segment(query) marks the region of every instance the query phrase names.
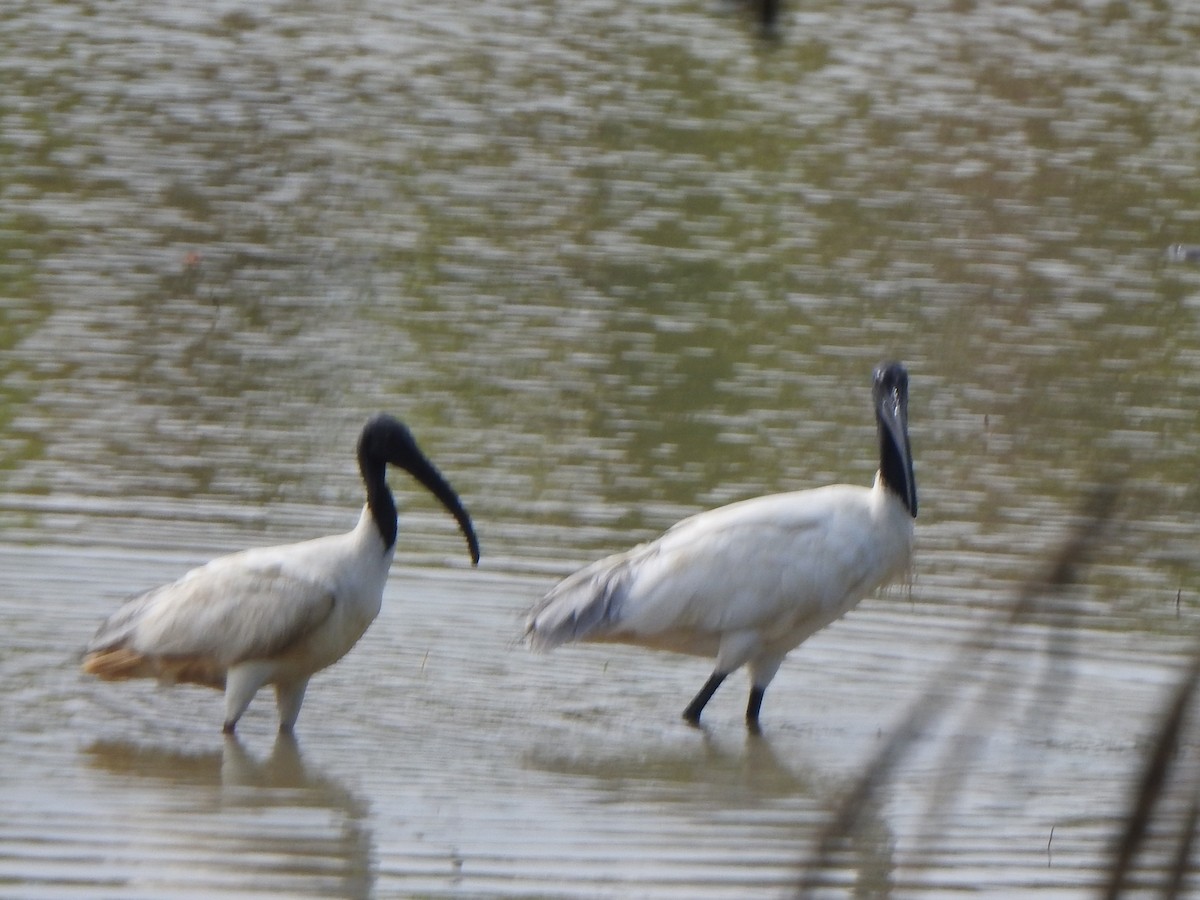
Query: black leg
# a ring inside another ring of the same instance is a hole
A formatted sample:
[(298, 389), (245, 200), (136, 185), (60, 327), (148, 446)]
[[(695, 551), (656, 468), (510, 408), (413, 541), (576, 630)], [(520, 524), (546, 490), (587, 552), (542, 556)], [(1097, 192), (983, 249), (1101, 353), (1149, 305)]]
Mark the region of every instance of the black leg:
[(760, 734), (761, 730), (759, 722), (759, 715), (766, 687), (752, 686), (749, 697), (746, 713), (746, 722), (748, 730), (754, 734)]
[(714, 672), (708, 679), (703, 687), (693, 699), (683, 713), (683, 718), (694, 725), (698, 725), (702, 711), (713, 695), (727, 677), (726, 673)]

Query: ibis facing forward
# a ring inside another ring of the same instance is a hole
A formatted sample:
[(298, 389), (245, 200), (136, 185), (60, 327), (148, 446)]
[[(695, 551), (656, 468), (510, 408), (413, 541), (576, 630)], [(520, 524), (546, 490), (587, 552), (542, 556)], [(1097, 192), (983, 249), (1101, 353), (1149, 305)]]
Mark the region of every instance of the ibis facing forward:
[(366, 488), (367, 501), (356, 527), (350, 532), (283, 546), (253, 549), (223, 557), (191, 571), (178, 580), (132, 598), (103, 623), (85, 652), (83, 671), (109, 681), (151, 676), (167, 683), (194, 683), (225, 691), (224, 732), (231, 733), (259, 688), (274, 685), (281, 732), (293, 730), (310, 676), (340, 659), (352, 648), (378, 614), (398, 534), (397, 508), (384, 474), (389, 464), (406, 470), (447, 508), (465, 535), (473, 562), (478, 562), (479, 549), (472, 522), (454, 490), (419, 449), (407, 426), (383, 413), (368, 420), (357, 444), (358, 463)]
[(786, 655), (812, 634), (840, 617), (875, 589), (907, 573), (911, 559), (917, 497), (907, 426), (908, 373), (902, 364), (890, 361), (875, 368), (873, 394), (880, 449), (880, 467), (871, 488), (837, 485), (749, 499), (686, 518), (653, 541), (593, 563), (557, 584), (528, 614), (525, 631), (534, 650), (547, 650), (566, 642), (614, 642), (717, 658), (711, 675), (682, 714), (691, 724), (698, 724), (704, 707), (729, 674), (746, 664), (752, 681), (745, 719), (750, 730), (757, 733), (763, 695)]

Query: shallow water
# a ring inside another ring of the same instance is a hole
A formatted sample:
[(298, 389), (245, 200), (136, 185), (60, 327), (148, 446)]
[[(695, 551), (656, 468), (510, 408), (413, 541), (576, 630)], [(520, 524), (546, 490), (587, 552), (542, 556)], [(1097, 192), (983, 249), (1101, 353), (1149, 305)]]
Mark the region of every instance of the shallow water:
[[(707, 673), (703, 663), (610, 648), (532, 656), (513, 644), (514, 620), (542, 579), (401, 567), (394, 575), (383, 614), (358, 649), (313, 683), (295, 741), (277, 739), (269, 697), (251, 706), (236, 740), (220, 737), (220, 696), (206, 691), (95, 683), (76, 673), (68, 636), (81, 638), (133, 572), (167, 578), (177, 560), (124, 553), (88, 554), (22, 549), (0, 557), (18, 599), (7, 602), (12, 634), (0, 673), (6, 692), (6, 776), (0, 883), (8, 896), (629, 896), (777, 896), (796, 884), (814, 839), (845, 788), (969, 630), (968, 617), (951, 610), (879, 599), (811, 640), (772, 685), (763, 739), (745, 738), (740, 721), (742, 688), (717, 695), (702, 733), (677, 720), (678, 710)], [(1005, 686), (1005, 701), (982, 714), (967, 698), (920, 738), (908, 763), (872, 806), (853, 842), (825, 870), (825, 878), (868, 895), (978, 891), (983, 897), (1037, 891), (1066, 896), (1095, 879), (1118, 819), (1148, 721), (1185, 641), (1087, 630), (1080, 633), (1060, 696), (1042, 689), (1051, 629), (1030, 626), (980, 663)]]
[[(791, 3), (778, 41), (761, 41), (742, 14), (705, 3), (478, 3), (455, 9), (399, 4), (218, 3), (185, 10), (128, 2), (11, 5), (0, 33), (0, 586), (0, 697), (0, 895), (7, 897), (360, 896), (781, 897), (815, 872), (831, 896), (1094, 895), (1160, 706), (1191, 648), (1196, 625), (1196, 401), (1200, 369), (1200, 269), (1163, 255), (1169, 244), (1200, 241), (1195, 51), (1200, 12), (1110, 4)], [(915, 583), (870, 600), (792, 655), (766, 697), (763, 741), (743, 736), (744, 685), (731, 679), (696, 732), (676, 717), (707, 674), (706, 662), (605, 646), (531, 656), (518, 643), (522, 610), (573, 566), (651, 536), (688, 513), (747, 496), (838, 481), (868, 484), (876, 463), (867, 388), (871, 365), (893, 355), (912, 370), (911, 425), (921, 503)], [(362, 420), (379, 408), (403, 416), (472, 510), (485, 556), (473, 571), (452, 521), (398, 476), (402, 541), (382, 615), (351, 655), (313, 682), (294, 743), (277, 742), (266, 696), (250, 708), (239, 741), (221, 739), (216, 693), (94, 683), (76, 673), (77, 651), (120, 599), (220, 553), (350, 528), (362, 498), (350, 451)], [(1069, 531), (1093, 486), (1119, 487), (1115, 527), (1067, 597), (1069, 613), (1036, 615), (936, 680)], [(946, 692), (946, 713), (927, 724), (832, 859), (811, 866), (814, 845), (845, 791), (927, 690)]]

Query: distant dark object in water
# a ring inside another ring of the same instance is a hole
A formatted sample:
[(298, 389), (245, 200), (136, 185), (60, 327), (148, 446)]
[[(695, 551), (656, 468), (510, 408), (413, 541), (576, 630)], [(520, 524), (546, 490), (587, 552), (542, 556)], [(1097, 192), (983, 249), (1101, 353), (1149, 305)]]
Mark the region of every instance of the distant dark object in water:
[(1168, 261), (1173, 262), (1189, 262), (1191, 263), (1200, 262), (1200, 245), (1192, 245), (1175, 243), (1169, 246), (1166, 251), (1165, 256)]
[(778, 17), (780, 5), (780, 0), (759, 0), (760, 24), (765, 33), (773, 33), (775, 29)]
[(752, 17), (757, 27), (759, 36), (765, 38), (775, 38), (779, 37), (778, 22), (782, 0), (718, 0), (717, 5), (723, 12)]

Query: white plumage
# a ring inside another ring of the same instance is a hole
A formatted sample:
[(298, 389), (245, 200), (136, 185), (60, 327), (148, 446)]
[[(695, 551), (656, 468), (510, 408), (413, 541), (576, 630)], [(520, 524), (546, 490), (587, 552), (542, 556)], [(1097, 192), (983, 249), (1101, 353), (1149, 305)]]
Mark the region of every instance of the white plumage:
[(109, 680), (142, 677), (204, 685), (225, 690), (225, 731), (231, 732), (258, 689), (267, 684), (275, 685), (281, 730), (290, 732), (297, 718), (309, 677), (344, 656), (377, 616), (395, 547), (397, 528), (396, 507), (384, 477), (387, 463), (404, 468), (435, 494), (458, 521), (468, 541), (473, 561), (478, 561), (478, 546), (470, 519), (452, 489), (418, 449), (405, 425), (383, 414), (368, 421), (360, 437), (357, 455), (369, 498), (356, 527), (350, 532), (288, 545), (248, 550), (223, 557), (190, 571), (180, 579), (131, 599), (103, 624), (86, 650), (83, 671)]
[(843, 615), (869, 593), (905, 573), (910, 565), (917, 502), (907, 431), (907, 371), (897, 362), (875, 370), (875, 403), (880, 438), (881, 468), (871, 488), (840, 485), (755, 498), (691, 516), (675, 525), (656, 540), (593, 563), (558, 584), (527, 616), (527, 634), (534, 650), (546, 650), (570, 641), (616, 642), (715, 658), (714, 673), (683, 714), (693, 724), (726, 675), (747, 664), (752, 686), (746, 716), (751, 730), (757, 730), (762, 696), (787, 653), (813, 633)]

